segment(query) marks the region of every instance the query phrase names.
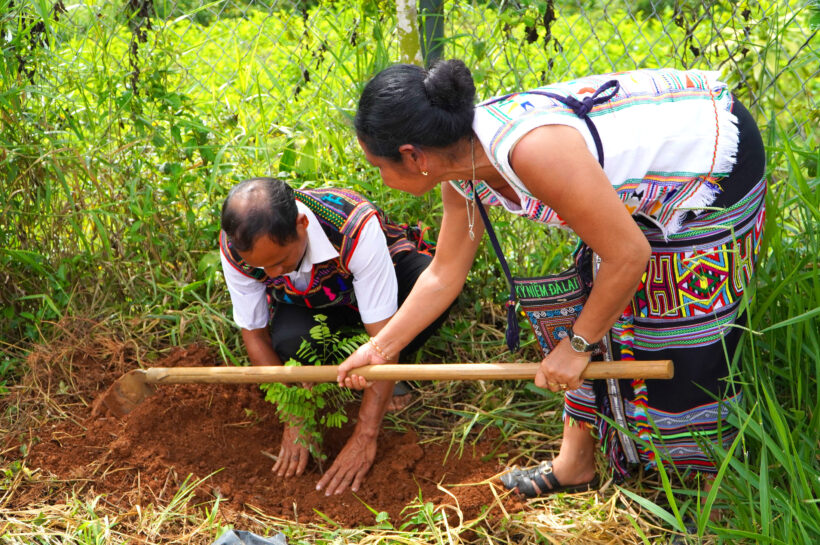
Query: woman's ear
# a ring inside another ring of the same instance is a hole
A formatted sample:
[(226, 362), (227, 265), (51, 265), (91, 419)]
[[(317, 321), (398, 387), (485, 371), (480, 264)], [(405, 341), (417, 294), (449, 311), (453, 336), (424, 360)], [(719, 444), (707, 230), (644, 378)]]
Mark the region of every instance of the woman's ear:
[(407, 168), (420, 173), (429, 171), (428, 164), (428, 156), (422, 148), (410, 144), (405, 144), (397, 148), (402, 157), (402, 161)]

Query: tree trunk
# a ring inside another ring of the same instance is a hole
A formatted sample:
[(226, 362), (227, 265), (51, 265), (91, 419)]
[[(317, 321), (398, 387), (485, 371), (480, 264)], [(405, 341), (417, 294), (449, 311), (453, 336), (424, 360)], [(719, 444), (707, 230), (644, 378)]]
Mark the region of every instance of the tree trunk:
[(400, 62), (405, 63), (409, 63), (421, 65), (422, 61), (418, 29), (418, 21), (416, 5), (416, 0), (396, 0), (397, 18), (397, 29), (399, 41), (400, 55)]

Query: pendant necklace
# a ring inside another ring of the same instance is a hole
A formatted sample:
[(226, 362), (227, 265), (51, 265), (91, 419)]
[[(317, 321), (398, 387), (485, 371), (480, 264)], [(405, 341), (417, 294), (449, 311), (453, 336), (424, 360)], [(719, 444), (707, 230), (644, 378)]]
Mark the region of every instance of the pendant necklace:
[(475, 166), (474, 139), (471, 133), (470, 139), (471, 155), (472, 177), (470, 184), (473, 194), (473, 198), (465, 197), (467, 201), (467, 206), (466, 208), (468, 224), (468, 232), (470, 240), (474, 242), (475, 236), (474, 232), (475, 206)]

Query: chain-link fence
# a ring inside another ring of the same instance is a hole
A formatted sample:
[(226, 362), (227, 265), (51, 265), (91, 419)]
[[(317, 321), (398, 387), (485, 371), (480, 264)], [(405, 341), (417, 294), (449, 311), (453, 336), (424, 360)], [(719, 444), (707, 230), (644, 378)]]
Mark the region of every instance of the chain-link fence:
[[(36, 84), (68, 85), (78, 66), (87, 63), (130, 64), (129, 80), (109, 83), (137, 91), (152, 84), (150, 78), (161, 70), (175, 82), (176, 89), (199, 104), (224, 104), (228, 110), (255, 109), (258, 116), (269, 112), (259, 101), (302, 104), (290, 114), (307, 115), (312, 102), (341, 99), (337, 107), (350, 106), (345, 91), (356, 87), (375, 69), (398, 57), (395, 41), (396, 7), (392, 1), (364, 0), (357, 3), (307, 0), (218, 0), (210, 3), (191, 0), (60, 0), (53, 4), (45, 0), (7, 5), (19, 14), (5, 23), (4, 34), (28, 31), (30, 48), (47, 47), (62, 63), (50, 65), (47, 73), (37, 73), (36, 60), (18, 50), (23, 72)], [(560, 80), (592, 73), (665, 66), (719, 69), (731, 80), (735, 92), (751, 106), (758, 117), (776, 117), (787, 132), (805, 134), (818, 126), (817, 4), (793, 1), (718, 2), (707, 0), (642, 0), (638, 1), (568, 0), (483, 0), (466, 3), (422, 0), (419, 9), (423, 46), (430, 56), (461, 57), (475, 70), (483, 96), (520, 86)]]
[[(268, 173), (303, 184), (334, 184), (357, 188), (403, 216), (435, 222), (436, 196), (399, 200), (368, 170), (349, 124), (362, 85), (377, 71), (400, 58), (399, 27), (417, 19), (397, 15), (397, 8), (414, 4), (389, 0), (330, 1), (298, 0), (0, 0), (0, 271), (0, 311), (14, 320), (28, 311), (41, 317), (58, 317), (62, 302), (76, 300), (71, 290), (89, 274), (110, 278), (110, 290), (125, 298), (150, 290), (160, 300), (158, 284), (183, 285), (205, 277), (209, 290), (219, 263), (215, 248), (220, 203), (232, 181)], [(749, 106), (772, 142), (795, 142), (803, 152), (796, 166), (815, 178), (817, 139), (820, 46), (817, 33), (820, 16), (817, 2), (764, 0), (718, 2), (707, 0), (476, 0), (469, 2), (418, 0), (419, 41), (429, 57), (460, 58), (472, 69), (480, 98), (584, 75), (646, 67), (692, 67), (722, 70), (737, 96)], [(36, 300), (43, 281), (62, 288)], [(778, 175), (782, 178), (791, 164), (781, 158)]]
[[(434, 55), (463, 57), (481, 72), (496, 71), (498, 81), (514, 83), (556, 81), (584, 74), (663, 66), (721, 69), (731, 78), (737, 92), (760, 111), (768, 106), (790, 114), (782, 120), (792, 130), (804, 130), (818, 121), (807, 114), (817, 109), (817, 5), (791, 1), (718, 2), (706, 0), (665, 0), (617, 1), (545, 0), (453, 2), (421, 0), (422, 45)], [(256, 93), (279, 100), (295, 99), (305, 86), (281, 84), (282, 78), (306, 84), (315, 81), (310, 99), (323, 96), (328, 79), (347, 82), (353, 74), (339, 67), (350, 59), (337, 58), (339, 52), (361, 56), (356, 47), (361, 42), (395, 60), (396, 7), (392, 2), (368, 0), (359, 3), (282, 0), (226, 0), (207, 3), (190, 0), (104, 0), (71, 2), (60, 0), (49, 7), (49, 2), (33, 2), (19, 6), (18, 28), (6, 24), (5, 35), (30, 27), (30, 47), (48, 47), (68, 66), (76, 62), (106, 61), (86, 54), (106, 50), (112, 62), (128, 62), (133, 70), (129, 85), (139, 89), (142, 68), (158, 60), (174, 73), (181, 88), (207, 95), (210, 100), (238, 100), (252, 104)], [(156, 59), (157, 49), (167, 56), (169, 44), (175, 54), (172, 59)], [(254, 75), (258, 86), (249, 88), (242, 75)], [(26, 65), (22, 68), (35, 82), (36, 66)], [(61, 78), (59, 71), (39, 76)]]

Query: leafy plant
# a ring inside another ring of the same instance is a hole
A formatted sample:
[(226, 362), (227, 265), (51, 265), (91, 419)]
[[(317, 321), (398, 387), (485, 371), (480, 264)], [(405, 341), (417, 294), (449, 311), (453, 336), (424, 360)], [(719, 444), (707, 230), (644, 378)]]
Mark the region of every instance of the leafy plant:
[[(299, 428), (299, 442), (309, 449), (312, 456), (320, 463), (327, 458), (321, 451), (324, 430), (330, 428), (339, 428), (348, 421), (344, 406), (354, 398), (350, 389), (340, 388), (334, 383), (325, 383), (315, 384), (308, 388), (301, 385), (289, 385), (281, 383), (270, 383), (261, 385), (266, 400), (275, 404), (280, 422)], [(290, 366), (311, 365), (334, 365), (340, 363), (368, 339), (368, 335), (361, 333), (346, 337), (344, 331), (331, 329), (327, 324), (327, 317), (323, 315), (315, 315), (317, 324), (310, 329), (309, 339), (304, 339), (297, 353), (297, 359), (291, 359), (284, 364)]]

